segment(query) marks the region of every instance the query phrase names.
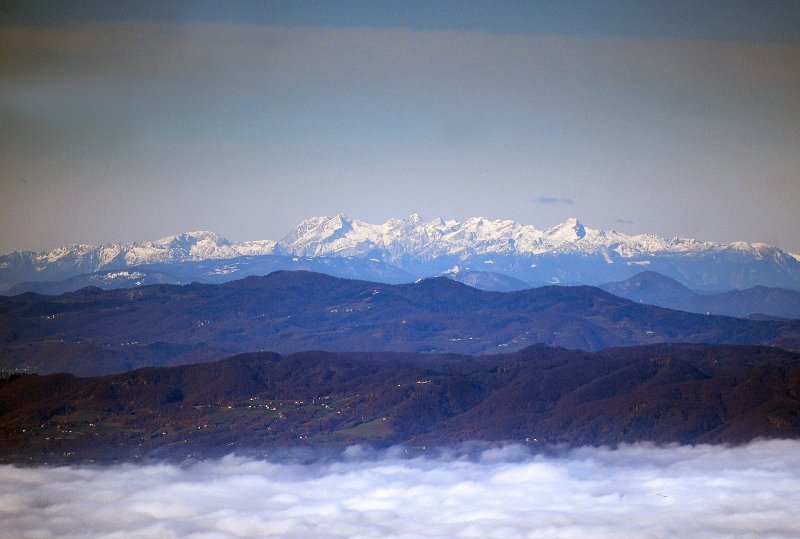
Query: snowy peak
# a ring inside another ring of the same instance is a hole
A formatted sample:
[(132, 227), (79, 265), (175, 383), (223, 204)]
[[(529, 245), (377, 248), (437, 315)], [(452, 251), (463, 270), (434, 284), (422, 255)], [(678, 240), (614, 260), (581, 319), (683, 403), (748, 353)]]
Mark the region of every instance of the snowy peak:
[(165, 237), (150, 243), (152, 244), (168, 248), (182, 249), (189, 249), (193, 246), (199, 244), (230, 245), (229, 241), (222, 238), (216, 233), (209, 231), (194, 231)]
[(562, 223), (545, 231), (545, 235), (554, 242), (561, 242), (565, 243), (570, 242), (574, 242), (583, 239), (586, 235), (586, 230), (583, 224), (574, 218), (571, 218)]
[(298, 246), (307, 245), (313, 245), (330, 242), (352, 230), (353, 224), (351, 220), (344, 215), (340, 214), (332, 217), (328, 216), (316, 217), (304, 220), (291, 232), (281, 240), (281, 244), (290, 244)]
[(529, 225), (524, 225), (512, 220), (493, 220), (482, 217), (472, 217), (462, 221), (438, 219), (424, 221), (415, 214), (403, 219), (391, 219), (384, 223), (375, 225), (341, 216), (306, 219), (279, 243), (280, 251), (301, 256), (341, 255), (352, 256), (364, 256), (370, 253), (388, 262), (409, 256), (428, 260), (442, 256), (454, 256), (462, 258), (493, 253), (514, 254), (540, 254), (559, 249), (572, 249), (595, 250), (601, 247), (606, 248), (616, 239), (623, 239), (616, 233), (610, 235), (587, 228), (574, 218), (543, 232)]
[[(162, 262), (228, 258), (237, 256), (237, 251), (229, 241), (210, 231), (194, 231), (167, 237), (151, 242), (132, 243), (121, 246), (126, 264), (131, 266), (135, 265)], [(121, 250), (116, 246), (111, 245), (110, 249)]]
[(329, 255), (348, 256), (369, 252), (371, 246), (364, 243), (369, 241), (370, 237), (375, 236), (374, 226), (362, 221), (352, 220), (344, 215), (340, 214), (332, 217), (326, 216), (306, 219), (276, 245), (280, 251), (300, 256), (325, 256)]
[(236, 255), (236, 250), (229, 241), (210, 231), (194, 231), (163, 238), (154, 242), (147, 242), (131, 245), (129, 251), (145, 259), (154, 257), (170, 260), (193, 260), (221, 258), (228, 258)]
[(155, 263), (176, 263), (190, 261), (225, 259), (241, 256), (251, 256), (275, 253), (276, 242), (269, 240), (237, 243), (233, 243), (210, 231), (195, 231), (165, 237), (152, 241), (117, 244), (106, 244), (98, 246), (86, 245), (71, 245), (40, 253), (20, 252), (2, 258), (14, 257), (27, 259), (35, 271), (47, 273), (48, 268), (55, 266), (73, 267), (80, 272), (89, 272)]

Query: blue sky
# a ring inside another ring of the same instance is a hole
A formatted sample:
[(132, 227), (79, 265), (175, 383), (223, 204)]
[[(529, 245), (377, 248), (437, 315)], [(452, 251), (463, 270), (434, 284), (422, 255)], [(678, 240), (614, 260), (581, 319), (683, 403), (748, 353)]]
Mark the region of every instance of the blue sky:
[(341, 213), (375, 222), (407, 214), (462, 219), (473, 215), (518, 220), (544, 229), (574, 215), (591, 227), (720, 241), (761, 241), (800, 253), (800, 5), (796, 2), (731, 2), (698, 2), (4, 2), (0, 12), (0, 251), (50, 248), (66, 243), (146, 240), (190, 230), (211, 229), (231, 239), (278, 239), (306, 216)]

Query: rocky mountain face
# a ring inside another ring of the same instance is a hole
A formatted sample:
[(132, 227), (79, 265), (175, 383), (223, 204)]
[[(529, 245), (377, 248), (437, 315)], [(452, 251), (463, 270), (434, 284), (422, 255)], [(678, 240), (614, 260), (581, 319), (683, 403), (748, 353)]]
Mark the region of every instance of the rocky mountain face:
[[(187, 233), (150, 242), (94, 246), (74, 245), (43, 253), (17, 252), (0, 257), (0, 289), (7, 290), (26, 281), (54, 281), (94, 272), (158, 266), (158, 270), (166, 274), (177, 273), (173, 268), (186, 263), (280, 256), (281, 269), (292, 269), (293, 259), (339, 259), (348, 257), (386, 266), (386, 274), (407, 274), (413, 279), (441, 274), (458, 266), (462, 272), (490, 272), (512, 278), (532, 286), (548, 284), (598, 284), (625, 279), (645, 269), (659, 272), (695, 290), (722, 290), (741, 289), (759, 285), (800, 290), (800, 257), (768, 245), (738, 242), (724, 245), (682, 238), (666, 239), (647, 234), (633, 235), (592, 229), (573, 219), (544, 231), (513, 221), (490, 220), (478, 217), (461, 221), (437, 219), (425, 221), (416, 215), (376, 225), (338, 215), (305, 220), (280, 241), (230, 242), (210, 232)], [(212, 274), (195, 272), (191, 278), (203, 282)], [(343, 276), (358, 278), (375, 278), (371, 275), (348, 274)], [(243, 276), (234, 270), (229, 273), (231, 279)]]

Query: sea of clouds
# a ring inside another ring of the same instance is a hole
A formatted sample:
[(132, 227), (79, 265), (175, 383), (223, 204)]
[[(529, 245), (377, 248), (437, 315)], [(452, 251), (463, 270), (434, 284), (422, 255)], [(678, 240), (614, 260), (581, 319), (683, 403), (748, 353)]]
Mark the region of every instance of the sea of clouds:
[(628, 445), (616, 449), (582, 448), (548, 456), (530, 454), (523, 446), (442, 450), (410, 458), (402, 448), (374, 453), (357, 447), (346, 450), (339, 458), (308, 463), (281, 462), (237, 456), (181, 466), (164, 464), (25, 468), (0, 466), (0, 537), (180, 537), (203, 538), (259, 537), (633, 537), (746, 536), (800, 537), (800, 441), (762, 441), (739, 447)]

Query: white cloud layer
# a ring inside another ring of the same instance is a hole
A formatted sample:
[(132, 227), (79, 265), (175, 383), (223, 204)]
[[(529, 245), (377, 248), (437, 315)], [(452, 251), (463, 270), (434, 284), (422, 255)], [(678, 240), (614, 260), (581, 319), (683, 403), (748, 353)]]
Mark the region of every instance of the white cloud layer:
[(448, 451), (426, 458), (405, 458), (399, 449), (377, 454), (350, 448), (338, 461), (309, 464), (277, 463), (234, 456), (189, 466), (159, 465), (125, 465), (108, 467), (0, 468), (0, 537), (183, 537), (204, 538), (261, 537), (633, 537), (750, 536), (797, 537), (800, 533), (800, 441), (767, 441), (730, 449), (722, 446), (677, 446), (658, 448), (646, 445), (624, 446), (617, 450), (582, 448), (557, 457), (532, 456), (521, 446), (509, 446), (481, 451)]

